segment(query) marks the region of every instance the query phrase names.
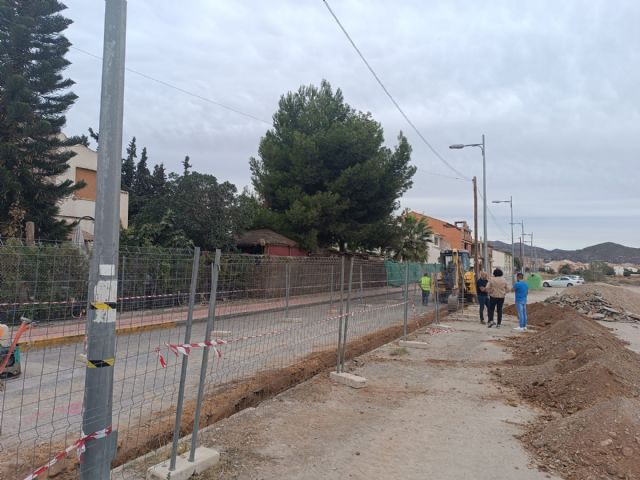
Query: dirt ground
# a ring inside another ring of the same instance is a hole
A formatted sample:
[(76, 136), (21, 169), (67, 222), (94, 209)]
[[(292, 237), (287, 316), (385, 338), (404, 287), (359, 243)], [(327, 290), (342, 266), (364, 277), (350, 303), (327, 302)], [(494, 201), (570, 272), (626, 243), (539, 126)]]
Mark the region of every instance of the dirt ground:
[[(516, 319), (507, 315), (500, 330), (488, 329), (477, 321), (477, 308), (443, 320), (451, 329), (425, 328), (409, 337), (429, 344), (427, 349), (400, 348), (396, 340), (355, 358), (348, 370), (368, 379), (367, 388), (356, 390), (330, 382), (327, 369), (303, 383), (217, 423), (202, 432), (201, 443), (221, 451), (221, 463), (199, 476), (198, 480), (239, 479), (428, 479), (565, 479), (569, 480), (640, 479), (640, 349), (640, 327), (630, 323), (599, 323), (571, 309), (542, 303), (529, 305), (530, 333), (515, 333)], [(547, 289), (530, 294), (530, 304), (561, 290)], [(144, 471), (129, 467), (122, 479), (144, 478)], [(626, 302), (624, 290), (602, 292)]]
[(560, 478), (538, 470), (537, 465), (514, 436), (525, 432), (525, 425), (539, 414), (520, 401), (513, 390), (500, 385), (493, 379), (492, 371), (509, 358), (502, 339), (514, 334), (515, 318), (507, 316), (501, 329), (488, 329), (477, 321), (473, 314), (446, 319), (446, 324), (454, 328), (447, 333), (429, 328), (412, 338), (430, 344), (429, 349), (404, 349), (393, 342), (357, 358), (350, 366), (351, 372), (368, 378), (367, 388), (356, 390), (332, 383), (324, 373), (254, 408), (220, 422), (203, 434), (203, 443), (221, 451), (222, 461), (211, 470), (200, 475), (199, 480), (228, 479), (366, 479), (371, 478), (394, 479), (530, 479)]
[[(544, 410), (548, 413), (532, 423), (521, 438), (543, 467), (572, 480), (593, 480), (607, 478), (640, 479), (640, 356), (637, 352), (640, 345), (640, 333), (637, 322), (597, 322), (573, 309), (541, 302), (530, 309), (532, 324), (545, 326), (537, 334), (522, 336), (512, 341), (512, 350), (516, 356), (495, 374), (503, 384), (517, 389), (521, 397)], [(609, 302), (622, 306), (640, 315), (640, 296), (622, 287), (595, 285), (573, 290), (573, 295), (595, 291)]]

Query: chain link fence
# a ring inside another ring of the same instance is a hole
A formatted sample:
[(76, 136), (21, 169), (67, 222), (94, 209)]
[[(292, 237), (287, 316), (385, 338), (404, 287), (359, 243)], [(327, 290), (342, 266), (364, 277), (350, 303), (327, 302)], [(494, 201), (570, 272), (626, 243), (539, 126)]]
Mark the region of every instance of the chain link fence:
[[(193, 431), (196, 410), (202, 425), (208, 425), (338, 364), (342, 361), (402, 335), (407, 312), (413, 329), (430, 307), (422, 307), (417, 283), (423, 272), (435, 272), (436, 267), (341, 257), (271, 257), (225, 254), (217, 261), (214, 253), (187, 250), (122, 247), (118, 261), (117, 341), (114, 368), (113, 431), (118, 447), (113, 466), (123, 465), (111, 478), (143, 478), (145, 469), (163, 459), (148, 455), (135, 462), (129, 462)], [(0, 246), (0, 319), (11, 328), (7, 346), (14, 341), (24, 317), (35, 321), (20, 339), (17, 353), (20, 372), (6, 373), (0, 397), (0, 478), (25, 478), (37, 468), (55, 459), (49, 468), (78, 472), (78, 453), (93, 432), (81, 432), (84, 393), (88, 258), (86, 252), (72, 245), (41, 245), (30, 247), (16, 244)], [(177, 406), (181, 406), (181, 420), (176, 424)]]

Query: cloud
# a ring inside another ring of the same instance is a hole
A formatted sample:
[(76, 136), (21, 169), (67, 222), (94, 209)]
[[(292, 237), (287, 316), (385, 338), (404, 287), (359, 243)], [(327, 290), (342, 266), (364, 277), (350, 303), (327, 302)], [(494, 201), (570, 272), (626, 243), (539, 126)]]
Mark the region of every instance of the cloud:
[[(479, 2), (468, 0), (445, 2), (332, 1), (332, 7), (383, 81), (424, 135), (457, 168), (482, 181), (481, 159), (479, 150), (449, 151), (449, 143), (478, 142), (483, 132), (487, 139), (487, 182), (490, 199), (513, 197), (518, 217), (552, 217), (571, 222), (574, 217), (639, 218), (636, 168), (637, 140), (640, 136), (640, 47), (637, 32), (640, 4), (633, 1), (593, 1)], [(370, 112), (383, 126), (390, 146), (402, 129), (412, 144), (418, 172), (402, 205), (437, 216), (471, 219), (471, 184), (434, 174), (453, 175), (418, 138), (389, 101), (355, 53), (321, 2), (206, 1), (180, 2), (141, 0), (129, 3), (127, 58), (128, 67), (269, 121), (281, 94), (324, 78), (343, 90), (346, 100), (356, 108)], [(258, 142), (268, 126), (127, 72), (125, 110), (125, 139), (135, 135), (149, 149), (151, 162), (163, 162), (171, 170), (179, 170), (182, 158), (189, 153), (195, 168), (242, 186), (250, 184), (248, 158), (257, 153)], [(100, 62), (72, 49), (69, 75), (78, 83), (74, 89), (80, 98), (68, 115), (68, 132), (81, 133), (90, 125), (97, 129), (100, 88)], [(67, 34), (76, 47), (101, 54), (103, 5), (83, 0), (67, 0), (67, 13), (74, 21)], [(638, 237), (636, 225), (628, 223), (610, 232), (610, 239)], [(576, 246), (585, 246), (601, 236), (592, 227), (575, 239)], [(548, 233), (550, 247), (558, 223), (537, 221), (535, 229)], [(492, 228), (502, 238), (502, 229)]]

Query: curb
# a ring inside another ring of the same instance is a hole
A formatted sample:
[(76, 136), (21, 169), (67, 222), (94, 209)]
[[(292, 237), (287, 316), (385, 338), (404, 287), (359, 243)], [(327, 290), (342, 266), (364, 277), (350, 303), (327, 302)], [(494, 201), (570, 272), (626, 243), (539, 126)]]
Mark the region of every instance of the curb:
[[(36, 339), (29, 341), (21, 342), (21, 348), (25, 351), (32, 350), (54, 346), (71, 344), (81, 341), (85, 338), (85, 333), (80, 334), (73, 334), (65, 336), (49, 338)], [(123, 335), (176, 327), (180, 323), (186, 323), (186, 317), (185, 320), (161, 322), (150, 324), (130, 326), (125, 326), (116, 328), (116, 335)], [(266, 309), (247, 312), (234, 312), (220, 315), (216, 315), (216, 319), (235, 318), (250, 315), (256, 315), (262, 313), (274, 313), (280, 311), (285, 311), (285, 307), (274, 307)], [(325, 300), (289, 306), (289, 311), (309, 307), (313, 307), (329, 303)], [(193, 323), (205, 322), (208, 316), (193, 318)], [(386, 292), (381, 294), (368, 296), (373, 297), (386, 295)]]

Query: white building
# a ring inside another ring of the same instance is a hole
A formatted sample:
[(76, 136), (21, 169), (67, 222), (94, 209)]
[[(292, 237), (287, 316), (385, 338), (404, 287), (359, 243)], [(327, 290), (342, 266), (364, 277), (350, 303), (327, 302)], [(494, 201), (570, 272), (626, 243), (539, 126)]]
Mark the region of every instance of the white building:
[[(60, 182), (69, 179), (75, 182), (84, 181), (87, 185), (59, 203), (60, 212), (57, 217), (71, 223), (79, 220), (81, 229), (89, 235), (84, 237), (92, 238), (94, 231), (95, 205), (96, 193), (97, 153), (89, 148), (82, 145), (77, 145), (68, 148), (77, 154), (68, 161), (69, 167), (56, 181)], [(129, 193), (121, 190), (120, 195), (120, 221), (123, 228), (128, 228), (128, 217)]]
[(510, 252), (504, 252), (496, 249), (492, 249), (491, 260), (491, 270), (499, 268), (503, 271), (505, 275), (510, 275), (514, 272), (511, 271), (511, 260), (512, 256)]
[(431, 237), (432, 243), (429, 244), (428, 254), (427, 259), (427, 263), (433, 264), (434, 263), (439, 263), (440, 253), (444, 250), (451, 249), (451, 246), (449, 244), (440, 234), (434, 233)]

